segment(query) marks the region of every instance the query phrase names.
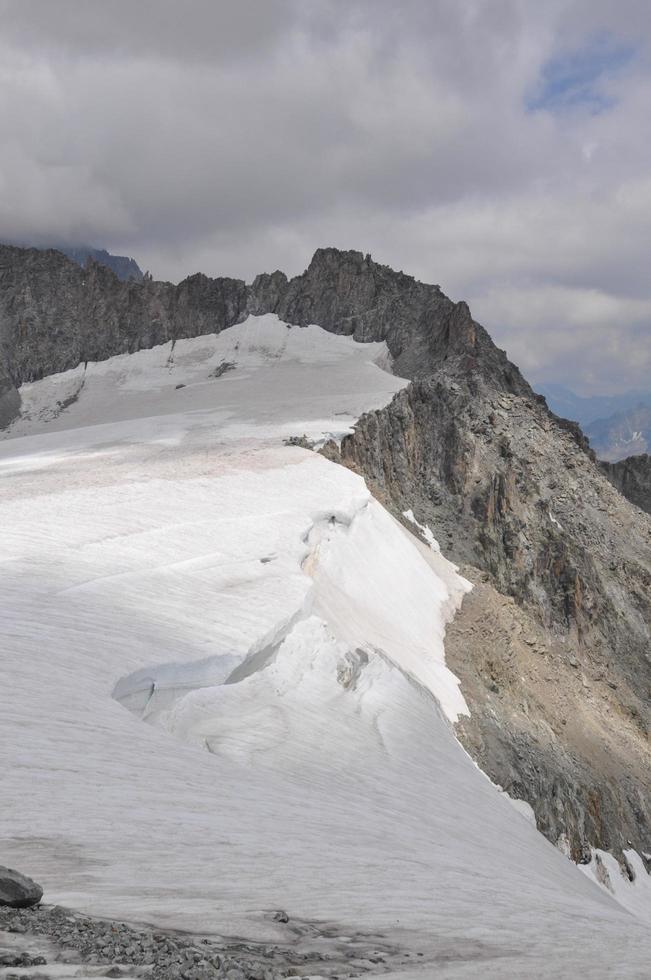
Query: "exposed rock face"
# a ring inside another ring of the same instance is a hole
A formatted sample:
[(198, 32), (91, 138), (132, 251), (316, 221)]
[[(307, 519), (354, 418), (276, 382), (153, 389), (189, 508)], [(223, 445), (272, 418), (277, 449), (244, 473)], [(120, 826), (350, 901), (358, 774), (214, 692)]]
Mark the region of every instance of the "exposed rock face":
[(624, 496), (641, 509), (651, 514), (651, 456), (647, 454), (632, 456), (615, 463), (601, 462), (599, 466), (606, 477)]
[(16, 390), (22, 383), (72, 368), (85, 361), (97, 360), (154, 346), (178, 338), (220, 331), (246, 317), (249, 291), (244, 282), (228, 279), (211, 280), (201, 275), (193, 276), (178, 285), (150, 281), (120, 281), (112, 271), (92, 260), (83, 269), (59, 252), (0, 246), (0, 410), (5, 424), (18, 414), (19, 404)]
[[(480, 370), (464, 375), (445, 364), (429, 380), (415, 383), (398, 394), (387, 408), (364, 416), (341, 447), (340, 459), (366, 476), (377, 495), (397, 512), (412, 508), (418, 520), (431, 526), (447, 555), (486, 573), (493, 592), (514, 598), (524, 616), (518, 629), (500, 628), (486, 591), (481, 630), (463, 637), (464, 621), (481, 601), (482, 592), (468, 597), (446, 647), (451, 668), (458, 673), (473, 715), (460, 726), (461, 738), (491, 779), (533, 806), (540, 827), (554, 842), (567, 843), (574, 859), (582, 859), (592, 845), (620, 853), (630, 839), (639, 851), (649, 851), (651, 784), (648, 741), (651, 683), (649, 648), (651, 617), (651, 521), (612, 488), (574, 433), (531, 396), (502, 391)], [(532, 640), (514, 653), (521, 632)]]
[(511, 391), (531, 391), (518, 370), (492, 342), (483, 327), (472, 320), (467, 304), (453, 302), (441, 292), (438, 286), (428, 285), (378, 264), (356, 252), (341, 252), (335, 249), (321, 249), (316, 252), (307, 271), (289, 282), (283, 295), (272, 311), (289, 322), (304, 325), (316, 323), (332, 332), (351, 335), (358, 341), (386, 341), (394, 361), (395, 373), (404, 377), (415, 378), (428, 377), (434, 364), (452, 358), (460, 369), (471, 370), (480, 357), (501, 387)]
[(466, 748), (493, 780), (505, 788), (512, 797), (526, 799), (534, 809), (538, 828), (576, 861), (589, 861), (591, 846), (600, 846), (621, 856), (621, 849), (648, 841), (649, 786), (647, 736), (636, 717), (629, 684), (624, 686), (616, 673), (584, 647), (578, 651), (563, 633), (544, 628), (528, 610), (496, 590), (487, 574), (463, 565), (463, 572), (475, 585), (446, 634), (446, 662), (462, 680), (462, 689), (473, 714), (461, 719), (456, 731)]
[(395, 361), (396, 373), (410, 377), (428, 376), (431, 364), (451, 357), (470, 369), (480, 357), (499, 385), (510, 391), (531, 391), (519, 372), (494, 345), (485, 330), (472, 320), (466, 303), (455, 304), (438, 289), (380, 265), (360, 253), (318, 249), (306, 273), (290, 281), (280, 272), (258, 276), (252, 285), (229, 278), (211, 279), (199, 273), (176, 285), (159, 282), (122, 282), (105, 267), (91, 261), (84, 270), (58, 252), (0, 246), (0, 342), (8, 375), (16, 385), (73, 367), (86, 360), (99, 360), (184, 337), (220, 331), (251, 314), (274, 312), (293, 324), (317, 323), (332, 332), (353, 335), (358, 341), (385, 340)]
[(30, 878), (12, 869), (0, 865), (0, 906), (9, 906), (15, 908), (25, 908), (35, 905), (41, 900), (43, 893), (42, 888)]
[(0, 428), (4, 428), (15, 418), (19, 415), (20, 411), (21, 401), (20, 396), (11, 378), (2, 364), (0, 362)]
[(438, 289), (376, 264), (356, 251), (318, 250), (305, 274), (289, 280), (280, 272), (258, 276), (253, 283), (195, 275), (179, 284), (121, 282), (108, 270), (94, 263), (83, 271), (58, 253), (0, 249), (0, 342), (6, 374), (13, 384), (94, 360), (183, 337), (220, 331), (254, 313), (275, 312), (290, 323), (314, 323), (362, 341), (386, 340), (398, 374), (415, 380), (384, 409), (365, 415), (332, 456), (364, 474), (377, 496), (396, 513), (412, 508), (419, 521), (430, 525), (446, 553), (468, 567), (477, 585), (451, 628), (448, 647), (451, 668), (458, 673), (473, 715), (460, 726), (461, 740), (493, 780), (533, 805), (541, 830), (581, 860), (593, 845), (619, 853), (631, 843), (640, 852), (651, 852), (651, 771), (648, 742), (651, 684), (651, 519), (623, 498), (605, 478), (577, 425), (555, 417), (462, 304), (452, 302)]
[(197, 274), (177, 286), (168, 283), (121, 281), (107, 268), (92, 261), (83, 269), (58, 252), (0, 247), (0, 343), (5, 359), (5, 369), (15, 385), (74, 367), (84, 361), (105, 359), (115, 354), (131, 352), (178, 338), (219, 331), (246, 316), (247, 286), (233, 279), (212, 280)]

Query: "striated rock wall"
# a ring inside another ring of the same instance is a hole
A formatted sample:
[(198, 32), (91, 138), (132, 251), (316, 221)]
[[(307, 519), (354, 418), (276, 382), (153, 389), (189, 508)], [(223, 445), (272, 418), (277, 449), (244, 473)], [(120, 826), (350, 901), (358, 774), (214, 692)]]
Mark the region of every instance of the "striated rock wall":
[(641, 454), (642, 455), (628, 457), (615, 463), (603, 462), (599, 463), (601, 470), (614, 487), (629, 500), (647, 513), (651, 513), (651, 455)]
[[(650, 850), (651, 776), (648, 736), (651, 719), (651, 520), (615, 491), (574, 433), (531, 396), (500, 391), (480, 370), (469, 375), (451, 374), (447, 364), (426, 381), (415, 382), (397, 395), (388, 407), (361, 417), (354, 433), (328, 453), (365, 475), (375, 493), (397, 513), (412, 508), (418, 520), (431, 526), (446, 555), (463, 564), (469, 577), (483, 586), (467, 598), (446, 642), (449, 665), (460, 677), (473, 714), (460, 725), (461, 739), (488, 775), (513, 795), (527, 800), (534, 808), (540, 829), (579, 860), (588, 857), (590, 845), (620, 853), (630, 840), (640, 852)], [(499, 596), (516, 601), (518, 628), (506, 628)]]
[(0, 369), (13, 386), (77, 366), (80, 362), (102, 359), (186, 337), (221, 331), (251, 314), (274, 312), (289, 322), (304, 325), (314, 322), (333, 332), (352, 335), (359, 341), (385, 340), (394, 359), (397, 374), (408, 377), (427, 377), (432, 364), (448, 358), (471, 370), (479, 357), (501, 386), (510, 391), (531, 391), (519, 372), (493, 344), (485, 330), (472, 320), (466, 303), (455, 304), (438, 289), (380, 265), (359, 253), (320, 248), (305, 273), (289, 281), (281, 272), (259, 275), (251, 285), (229, 278), (212, 279), (197, 273), (177, 285), (150, 280), (121, 282), (108, 268), (92, 261), (83, 269), (59, 252), (0, 246)]
[(201, 275), (194, 276), (177, 285), (151, 281), (121, 281), (107, 267), (91, 261), (84, 269), (58, 252), (18, 249), (0, 246), (0, 344), (5, 370), (14, 386), (74, 367), (85, 361), (105, 359), (116, 354), (133, 352), (178, 338), (219, 331), (243, 318), (247, 308), (247, 286), (238, 280), (222, 279), (213, 280)]

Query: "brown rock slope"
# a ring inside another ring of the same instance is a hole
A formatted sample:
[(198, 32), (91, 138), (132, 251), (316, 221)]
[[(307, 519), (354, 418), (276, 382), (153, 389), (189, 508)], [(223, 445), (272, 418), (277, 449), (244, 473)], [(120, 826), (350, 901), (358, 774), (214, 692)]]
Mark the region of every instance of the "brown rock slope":
[(450, 665), (458, 674), (473, 714), (458, 729), (463, 742), (492, 780), (533, 805), (539, 828), (578, 859), (586, 859), (592, 845), (620, 853), (627, 845), (648, 852), (651, 787), (648, 735), (650, 716), (651, 520), (612, 488), (578, 438), (533, 397), (500, 390), (479, 366), (470, 371), (466, 366), (443, 364), (429, 380), (412, 383), (384, 409), (361, 417), (354, 434), (342, 441), (340, 460), (365, 475), (376, 493), (397, 512), (412, 508), (418, 520), (430, 525), (447, 555), (472, 569), (467, 572), (477, 585), (450, 631), (446, 645)]

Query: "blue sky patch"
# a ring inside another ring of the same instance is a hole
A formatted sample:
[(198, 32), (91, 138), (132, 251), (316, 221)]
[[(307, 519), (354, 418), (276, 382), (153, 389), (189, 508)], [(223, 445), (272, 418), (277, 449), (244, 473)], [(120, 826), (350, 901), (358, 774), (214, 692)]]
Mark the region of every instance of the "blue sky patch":
[(562, 52), (549, 60), (542, 67), (540, 79), (535, 91), (524, 101), (529, 112), (542, 110), (560, 112), (571, 109), (583, 109), (595, 115), (612, 107), (615, 100), (604, 90), (603, 83), (617, 74), (631, 62), (635, 54), (635, 45), (624, 42), (610, 34), (601, 33), (592, 37), (582, 47)]

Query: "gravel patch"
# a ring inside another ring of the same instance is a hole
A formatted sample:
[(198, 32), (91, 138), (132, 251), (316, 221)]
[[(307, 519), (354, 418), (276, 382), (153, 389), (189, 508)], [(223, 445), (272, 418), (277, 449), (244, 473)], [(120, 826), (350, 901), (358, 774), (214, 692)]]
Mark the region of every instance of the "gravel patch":
[[(383, 973), (408, 959), (410, 955), (361, 934), (339, 938), (331, 929), (320, 930), (305, 923), (295, 923), (294, 936), (301, 949), (275, 944), (232, 942), (169, 931), (133, 927), (116, 921), (95, 919), (61, 907), (40, 905), (29, 909), (0, 908), (0, 979), (64, 976), (53, 964), (84, 964), (83, 976), (130, 977), (147, 977), (153, 980), (276, 980), (289, 977), (317, 980), (324, 978), (349, 978), (371, 973)], [(285, 912), (270, 913), (271, 918), (283, 923), (290, 921)], [(330, 944), (332, 950), (304, 948)], [(68, 972), (66, 976), (79, 976), (79, 972)], [(48, 941), (45, 955), (43, 939)]]

